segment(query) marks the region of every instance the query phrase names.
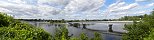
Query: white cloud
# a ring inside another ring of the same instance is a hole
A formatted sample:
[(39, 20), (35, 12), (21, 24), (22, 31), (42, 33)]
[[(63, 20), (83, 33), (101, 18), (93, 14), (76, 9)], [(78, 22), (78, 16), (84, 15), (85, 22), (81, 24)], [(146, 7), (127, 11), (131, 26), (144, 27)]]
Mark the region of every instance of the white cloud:
[(91, 11), (98, 10), (101, 6), (102, 4), (103, 6), (104, 0), (73, 0), (75, 1), (71, 1), (65, 8), (64, 11), (78, 12), (79, 10), (80, 12), (87, 11)]
[(10, 13), (13, 12), (9, 10), (4, 8), (0, 8), (0, 12)]
[(134, 8), (140, 5), (136, 4), (138, 3), (134, 3), (127, 6), (121, 8), (125, 10), (126, 10)]
[(7, 1), (19, 4), (24, 3), (22, 0), (12, 0), (14, 1), (10, 0), (7, 0)]
[[(116, 2), (108, 6), (106, 10), (102, 10), (100, 9), (103, 5), (104, 7), (105, 0), (0, 0), (0, 10), (1, 12), (5, 12), (9, 14), (15, 15), (17, 19), (18, 18), (38, 18), (53, 19), (96, 19), (111, 18), (115, 17), (116, 18), (123, 16), (127, 14), (134, 15), (132, 14), (143, 13), (147, 12), (148, 11), (141, 10), (145, 7), (140, 7), (141, 5), (137, 3), (138, 2), (150, 1), (148, 0), (135, 0), (138, 1), (135, 3), (128, 4), (122, 0), (116, 0)], [(149, 3), (151, 4), (142, 5), (142, 6), (146, 6), (146, 8), (153, 7), (154, 5), (154, 3)], [(107, 16), (104, 15), (109, 15)], [(137, 12), (134, 12), (135, 11)]]
[(149, 1), (151, 0), (134, 0), (137, 2), (142, 2)]
[[(128, 16), (139, 15), (147, 14), (151, 11), (148, 10), (152, 10), (147, 8), (153, 7), (153, 3), (149, 4), (147, 4), (143, 5), (135, 2), (135, 3), (128, 4), (120, 0), (117, 0), (116, 2), (110, 5), (109, 6), (105, 11), (104, 15), (103, 13), (104, 17), (110, 18), (114, 18), (112, 17), (117, 18), (119, 18), (123, 16), (130, 15)], [(146, 1), (147, 1), (148, 0), (146, 0)]]
[[(73, 16), (74, 14), (74, 17), (78, 15), (76, 14), (81, 15), (79, 14), (83, 13), (87, 15), (91, 15), (92, 14), (86, 12), (94, 12), (98, 10), (99, 10), (100, 7), (103, 6), (104, 0), (32, 0), (37, 2), (30, 2), (30, 0), (13, 0), (15, 1), (9, 0), (2, 0), (4, 1), (0, 1), (0, 5), (1, 11), (6, 12), (12, 12), (8, 14), (11, 14), (16, 16), (16, 18), (50, 18), (54, 19), (58, 18), (56, 19), (68, 18), (64, 16), (66, 15), (70, 15), (68, 13), (72, 14)], [(80, 17), (78, 18), (83, 18), (81, 17)], [(75, 13), (70, 13), (73, 12)]]
[(38, 0), (38, 5), (47, 5), (58, 8), (59, 6), (59, 8), (63, 8), (72, 0)]
[(154, 7), (154, 3), (150, 3), (152, 4), (148, 4), (147, 7)]
[(139, 4), (138, 3), (126, 4), (125, 2), (121, 2), (117, 1), (117, 2), (110, 5), (109, 5), (108, 9), (107, 9), (105, 14), (103, 15), (105, 15), (109, 14), (107, 15), (111, 14), (116, 13), (116, 14), (122, 12), (126, 12), (130, 10), (139, 6)]

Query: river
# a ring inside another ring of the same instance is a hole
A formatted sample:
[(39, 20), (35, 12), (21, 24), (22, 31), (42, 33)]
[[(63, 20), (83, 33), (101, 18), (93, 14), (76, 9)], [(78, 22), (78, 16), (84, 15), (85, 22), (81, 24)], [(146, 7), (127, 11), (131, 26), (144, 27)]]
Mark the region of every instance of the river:
[[(93, 36), (94, 38), (94, 34), (92, 33), (97, 32), (101, 33), (103, 39), (106, 40), (121, 40), (122, 38), (122, 33), (126, 33), (127, 31), (123, 29), (125, 24), (131, 24), (134, 22), (130, 21), (103, 21), (89, 22), (75, 22), (61, 23), (55, 23), (41, 22), (29, 21), (29, 23), (38, 27), (44, 28), (43, 29), (51, 34), (54, 34), (55, 30), (55, 28), (59, 27), (61, 25), (65, 24), (66, 25), (69, 32), (69, 35), (72, 35), (73, 33), (73, 37), (79, 37), (80, 33), (84, 33), (88, 35), (88, 37), (92, 38)], [(110, 32), (108, 31), (109, 29), (109, 25), (112, 24), (112, 29), (109, 30), (112, 30), (114, 32)]]

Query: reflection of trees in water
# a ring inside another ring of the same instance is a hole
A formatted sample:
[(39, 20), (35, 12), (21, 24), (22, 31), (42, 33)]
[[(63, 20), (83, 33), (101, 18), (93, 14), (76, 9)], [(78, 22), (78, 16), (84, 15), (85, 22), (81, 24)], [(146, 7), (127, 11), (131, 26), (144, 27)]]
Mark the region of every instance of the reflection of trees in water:
[[(83, 24), (77, 23), (68, 23), (69, 26), (77, 28), (87, 29), (87, 26), (93, 25), (95, 24), (85, 24), (81, 23)], [(49, 24), (46, 26), (50, 27), (51, 26), (60, 27), (65, 25), (67, 24)], [(109, 24), (108, 26), (108, 30), (109, 32), (113, 32), (112, 28), (113, 24)], [(39, 23), (35, 23), (34, 25), (39, 26)]]
[(80, 27), (80, 24), (78, 23), (69, 23), (69, 26), (72, 26), (78, 28)]
[(80, 26), (80, 24), (79, 23), (75, 23), (74, 22), (73, 27), (79, 28)]
[(47, 24), (48, 27), (53, 26), (52, 24)]
[(82, 28), (81, 27), (84, 29), (86, 29), (87, 26), (93, 25), (95, 24), (86, 24), (74, 23), (69, 23), (69, 27), (70, 26), (78, 28)]
[(57, 27), (60, 27), (62, 25), (60, 24), (53, 24)]
[(54, 24), (55, 27), (60, 27), (66, 25), (64, 24)]

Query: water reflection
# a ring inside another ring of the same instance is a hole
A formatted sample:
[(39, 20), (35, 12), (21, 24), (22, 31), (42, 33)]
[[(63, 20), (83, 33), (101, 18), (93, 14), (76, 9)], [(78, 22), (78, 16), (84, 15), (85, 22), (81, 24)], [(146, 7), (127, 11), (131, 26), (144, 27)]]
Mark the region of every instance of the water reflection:
[(69, 23), (69, 26), (76, 27), (74, 28), (79, 28), (86, 29), (87, 26), (91, 24), (86, 24), (74, 23)]
[(80, 24), (78, 23), (69, 23), (69, 25), (77, 28), (80, 28)]
[(53, 33), (57, 31), (55, 29), (59, 27), (61, 27), (65, 25), (66, 25), (69, 32), (69, 34), (67, 35), (75, 37), (79, 37), (80, 33), (82, 33), (82, 32), (86, 34), (88, 34), (86, 35), (91, 38), (95, 35), (92, 33), (97, 32), (98, 32), (102, 34), (104, 40), (121, 40), (121, 35), (122, 33), (120, 32), (125, 32), (125, 30), (123, 30), (124, 26), (124, 24), (132, 24), (130, 23), (51, 23), (53, 24), (47, 23), (34, 22), (30, 22), (31, 24), (42, 28), (53, 35), (55, 34)]

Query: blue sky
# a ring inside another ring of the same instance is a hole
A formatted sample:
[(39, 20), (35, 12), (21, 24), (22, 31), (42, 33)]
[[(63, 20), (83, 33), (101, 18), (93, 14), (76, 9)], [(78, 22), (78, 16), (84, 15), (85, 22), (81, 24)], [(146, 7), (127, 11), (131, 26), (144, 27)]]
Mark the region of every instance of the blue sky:
[(14, 18), (19, 19), (66, 19), (70, 20), (75, 19), (115, 19), (125, 16), (132, 16), (148, 14), (154, 9), (154, 0), (0, 0), (0, 12), (4, 12), (10, 15), (13, 15)]

